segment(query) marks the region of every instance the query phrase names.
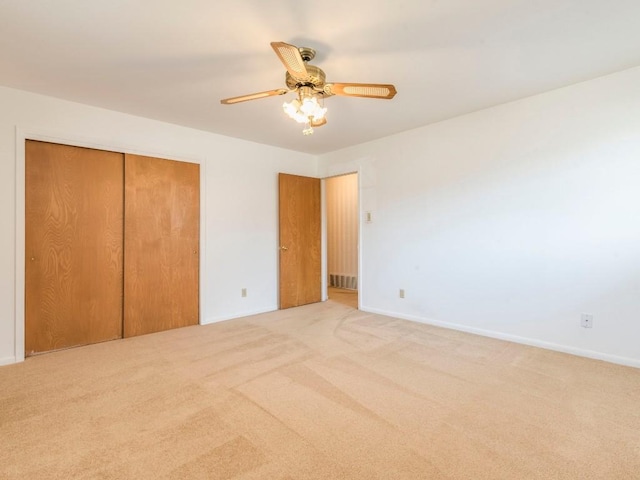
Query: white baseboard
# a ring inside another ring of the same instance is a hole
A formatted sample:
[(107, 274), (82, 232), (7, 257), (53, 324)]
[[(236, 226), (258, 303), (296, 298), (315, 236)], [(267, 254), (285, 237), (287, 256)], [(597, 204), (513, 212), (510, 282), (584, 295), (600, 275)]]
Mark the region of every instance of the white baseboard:
[(4, 358), (0, 358), (0, 366), (2, 366), (16, 363), (16, 361), (15, 357), (2, 357)]
[(230, 316), (225, 316), (213, 317), (205, 319), (201, 322), (201, 325), (206, 325), (220, 322), (239, 318), (246, 317), (259, 314), (272, 312), (277, 310), (277, 307), (273, 306), (255, 310), (241, 312)]
[(640, 368), (640, 360), (632, 358), (618, 356), (595, 351), (587, 350), (565, 345), (558, 344), (500, 332), (476, 328), (458, 324), (446, 322), (410, 315), (370, 308), (362, 306), (360, 310), (370, 313), (378, 314), (430, 325), (451, 329), (517, 343), (570, 354), (604, 361), (616, 364), (638, 368)]

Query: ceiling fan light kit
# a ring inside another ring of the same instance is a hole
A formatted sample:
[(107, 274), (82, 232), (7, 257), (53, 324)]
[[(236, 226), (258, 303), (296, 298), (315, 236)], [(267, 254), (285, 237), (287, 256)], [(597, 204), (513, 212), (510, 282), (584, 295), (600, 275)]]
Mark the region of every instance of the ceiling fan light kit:
[(324, 105), (324, 98), (334, 95), (382, 99), (392, 99), (397, 92), (393, 84), (332, 83), (326, 83), (325, 73), (319, 67), (308, 64), (315, 56), (315, 50), (307, 47), (298, 47), (282, 42), (272, 42), (271, 46), (287, 70), (284, 81), (289, 89), (278, 89), (229, 98), (221, 100), (221, 104), (231, 104), (294, 92), (297, 94), (297, 98), (283, 104), (283, 111), (296, 122), (304, 124), (303, 135), (309, 135), (313, 133), (313, 128), (327, 124), (326, 115), (327, 109)]
[(298, 97), (290, 102), (283, 102), (283, 110), (289, 117), (297, 122), (305, 125), (303, 132), (304, 135), (309, 135), (313, 133), (313, 126), (320, 126), (327, 122), (325, 117), (327, 110), (323, 105), (323, 98), (324, 94), (320, 93), (314, 92), (312, 88), (307, 86), (298, 87)]

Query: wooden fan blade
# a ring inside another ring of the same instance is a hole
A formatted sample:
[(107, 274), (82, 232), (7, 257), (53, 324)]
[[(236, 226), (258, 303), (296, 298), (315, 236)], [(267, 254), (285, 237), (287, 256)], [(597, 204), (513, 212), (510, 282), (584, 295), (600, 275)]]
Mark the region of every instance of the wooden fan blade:
[(290, 91), (286, 89), (278, 89), (272, 90), (235, 97), (220, 100), (221, 104), (233, 104), (251, 100), (253, 100), (273, 96), (286, 94)]
[(289, 73), (295, 80), (304, 81), (309, 77), (304, 60), (303, 60), (298, 47), (282, 42), (271, 42), (271, 45), (277, 55)]
[(337, 95), (384, 99), (390, 99), (394, 97), (397, 92), (395, 86), (391, 84), (375, 84), (353, 83), (331, 83), (324, 86), (324, 92), (329, 95)]

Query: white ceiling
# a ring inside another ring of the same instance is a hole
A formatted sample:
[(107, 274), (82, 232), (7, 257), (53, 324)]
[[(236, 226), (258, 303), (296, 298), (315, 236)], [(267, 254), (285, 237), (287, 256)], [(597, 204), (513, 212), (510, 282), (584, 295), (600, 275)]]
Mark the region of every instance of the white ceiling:
[[(398, 0), (383, 2), (362, 1), (246, 0), (0, 0), (0, 85), (21, 89), (257, 142), (315, 154), (339, 149), (470, 112), (640, 65), (640, 0)], [(219, 99), (284, 87), (284, 69), (269, 44), (273, 40), (314, 48), (319, 52), (313, 64), (320, 66), (332, 82), (395, 83), (399, 93), (392, 101), (331, 96), (326, 100), (328, 124), (309, 137), (302, 136), (301, 126), (284, 116), (281, 107), (283, 99), (292, 100), (293, 94), (232, 105), (220, 105)]]

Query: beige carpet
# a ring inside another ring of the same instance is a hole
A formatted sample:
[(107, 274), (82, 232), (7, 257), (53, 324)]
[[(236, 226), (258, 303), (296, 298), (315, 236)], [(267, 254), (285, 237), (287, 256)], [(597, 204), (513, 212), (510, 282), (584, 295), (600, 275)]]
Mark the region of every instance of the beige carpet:
[(331, 301), (324, 303), (206, 326), (197, 326), (43, 355), (0, 369), (0, 479), (10, 479), (307, 479), (640, 479), (640, 370), (595, 361), (365, 313)]

